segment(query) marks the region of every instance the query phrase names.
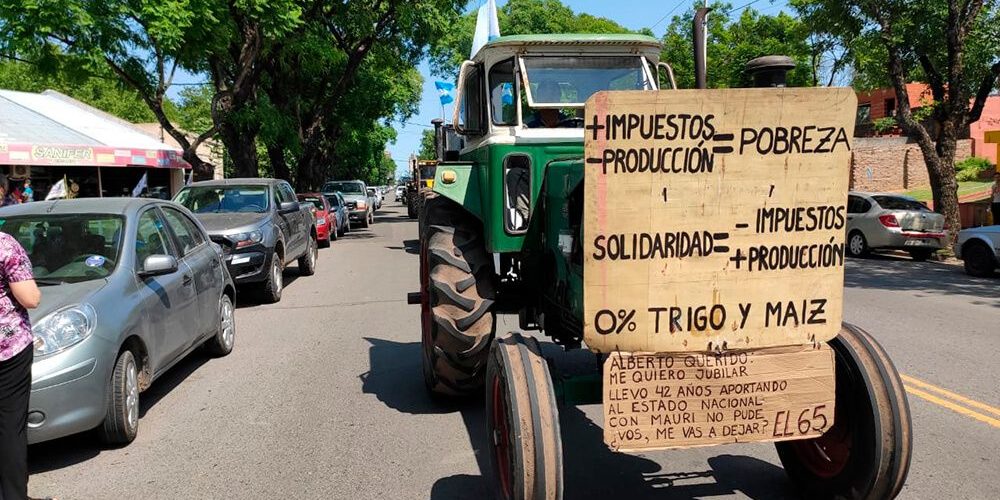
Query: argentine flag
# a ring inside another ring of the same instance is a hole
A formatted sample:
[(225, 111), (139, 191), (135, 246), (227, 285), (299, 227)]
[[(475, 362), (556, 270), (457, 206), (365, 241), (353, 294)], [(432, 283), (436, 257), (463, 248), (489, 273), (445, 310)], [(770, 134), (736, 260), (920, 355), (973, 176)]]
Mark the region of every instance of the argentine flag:
[(452, 95), (452, 91), (454, 90), (454, 84), (440, 81), (436, 81), (435, 86), (439, 94), (440, 101), (442, 106), (449, 103), (453, 103), (454, 99)]
[(500, 37), (500, 33), (498, 21), (497, 8), (494, 0), (488, 0), (484, 5), (479, 8), (477, 15), (477, 23), (472, 45), (470, 59), (474, 58), (479, 49), (488, 42), (496, 38)]

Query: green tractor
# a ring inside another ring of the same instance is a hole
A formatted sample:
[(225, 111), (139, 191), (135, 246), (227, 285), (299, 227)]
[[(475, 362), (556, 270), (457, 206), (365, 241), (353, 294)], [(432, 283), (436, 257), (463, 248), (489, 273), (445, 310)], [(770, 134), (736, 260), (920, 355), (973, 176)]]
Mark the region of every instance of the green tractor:
[[(660, 62), (661, 45), (649, 36), (564, 34), (503, 36), (490, 41), (461, 66), (453, 128), (438, 126), (438, 162), (431, 190), (426, 190), (420, 215), (420, 292), (410, 294), (409, 301), (421, 307), (423, 374), (426, 387), (437, 400), (485, 393), (491, 483), (497, 498), (561, 499), (563, 480), (558, 401), (568, 405), (570, 380), (552, 374), (536, 338), (518, 333), (496, 334), (498, 314), (518, 315), (520, 329), (541, 331), (551, 342), (567, 350), (585, 346), (584, 250), (583, 243), (585, 212), (594, 195), (584, 190), (586, 169), (584, 137), (591, 132), (583, 109), (590, 96), (603, 91), (654, 91), (674, 87), (671, 66)], [(870, 335), (847, 324), (829, 344), (836, 360), (836, 424), (822, 436), (776, 443), (782, 463), (795, 483), (812, 498), (888, 498), (897, 495), (906, 477), (910, 455), (910, 423), (905, 394), (892, 363)], [(786, 64), (781, 59), (756, 61), (758, 86), (783, 87)], [(588, 346), (603, 361), (615, 354)], [(704, 81), (704, 56), (698, 61), (700, 81)], [(601, 391), (601, 383), (575, 385)]]

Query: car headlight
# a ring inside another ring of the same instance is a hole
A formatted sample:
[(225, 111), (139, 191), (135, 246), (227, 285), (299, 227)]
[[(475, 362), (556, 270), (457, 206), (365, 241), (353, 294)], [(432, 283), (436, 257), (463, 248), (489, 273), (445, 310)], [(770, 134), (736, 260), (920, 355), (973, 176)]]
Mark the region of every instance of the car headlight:
[(316, 222), (317, 225), (325, 225), (327, 222), (328, 221), (324, 218), (318, 218)]
[(359, 201), (358, 203), (357, 201), (357, 208), (360, 209), (366, 209), (367, 207), (367, 203), (363, 201)]
[(96, 326), (96, 310), (89, 304), (84, 303), (64, 308), (45, 316), (33, 326), (32, 331), (34, 338), (34, 355), (39, 356), (48, 355), (61, 351), (81, 342), (93, 333)]
[(231, 240), (236, 242), (236, 248), (241, 248), (259, 243), (263, 240), (263, 233), (259, 230), (255, 230), (253, 231), (233, 234), (226, 236)]

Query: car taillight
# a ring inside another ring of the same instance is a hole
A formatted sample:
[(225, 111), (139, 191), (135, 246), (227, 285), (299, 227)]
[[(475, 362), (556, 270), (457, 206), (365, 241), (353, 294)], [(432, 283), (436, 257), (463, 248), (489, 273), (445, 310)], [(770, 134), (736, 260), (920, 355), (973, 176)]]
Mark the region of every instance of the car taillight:
[(898, 222), (895, 216), (891, 214), (886, 214), (888, 215), (884, 215), (877, 217), (882, 225), (888, 228), (896, 228), (900, 227)]

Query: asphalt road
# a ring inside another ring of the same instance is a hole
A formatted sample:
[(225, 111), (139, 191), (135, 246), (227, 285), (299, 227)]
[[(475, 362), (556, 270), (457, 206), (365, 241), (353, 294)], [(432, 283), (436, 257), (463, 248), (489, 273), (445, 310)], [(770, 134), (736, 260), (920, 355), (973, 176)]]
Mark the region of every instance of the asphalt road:
[[(105, 449), (87, 434), (31, 447), (31, 493), (69, 499), (167, 498), (476, 499), (487, 497), (482, 475), (484, 426), (480, 400), (456, 406), (437, 406), (425, 396), (420, 373), (418, 309), (405, 303), (405, 292), (417, 290), (416, 225), (396, 202), (387, 202), (371, 230), (359, 230), (321, 252), (316, 276), (297, 280), (292, 267), (281, 304), (263, 306), (239, 299), (235, 352), (223, 359), (211, 359), (197, 353), (169, 372), (142, 396), (140, 431), (135, 443), (120, 449)], [(995, 358), (1000, 350), (1000, 278), (972, 279), (955, 266), (888, 257), (848, 262), (846, 319), (870, 330), (883, 344), (906, 379), (913, 416), (915, 453), (902, 498), (994, 499), (1000, 495), (997, 479), (1000, 468), (1000, 375)], [(639, 455), (613, 454), (601, 442), (600, 405), (561, 408), (566, 474), (566, 498), (795, 498), (772, 445), (735, 445)], [(562, 353), (548, 347), (560, 362), (581, 363), (587, 352)], [(504, 318), (498, 328), (512, 329), (517, 323)]]

